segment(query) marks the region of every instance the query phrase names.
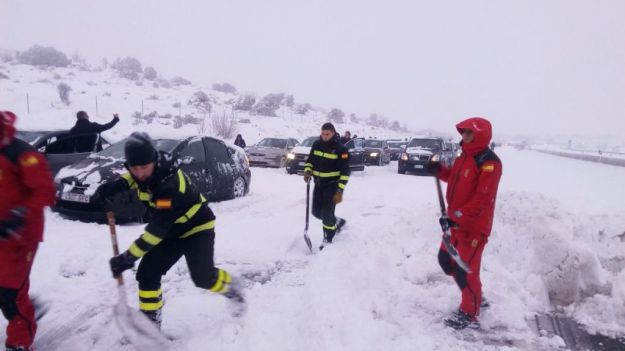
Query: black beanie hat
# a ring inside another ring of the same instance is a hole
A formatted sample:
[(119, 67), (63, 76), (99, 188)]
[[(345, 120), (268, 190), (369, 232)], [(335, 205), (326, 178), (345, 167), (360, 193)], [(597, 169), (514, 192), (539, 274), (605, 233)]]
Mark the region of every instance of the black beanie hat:
[(151, 138), (145, 132), (133, 132), (128, 138), (125, 144), (125, 155), (127, 164), (129, 167), (134, 166), (146, 165), (157, 160), (158, 155), (157, 151), (153, 145)]
[(324, 130), (330, 130), (335, 133), (337, 133), (336, 132), (335, 128), (333, 124), (329, 122), (328, 122), (324, 124), (323, 124), (321, 129)]
[(84, 111), (78, 111), (76, 115), (77, 119), (89, 119), (88, 114)]

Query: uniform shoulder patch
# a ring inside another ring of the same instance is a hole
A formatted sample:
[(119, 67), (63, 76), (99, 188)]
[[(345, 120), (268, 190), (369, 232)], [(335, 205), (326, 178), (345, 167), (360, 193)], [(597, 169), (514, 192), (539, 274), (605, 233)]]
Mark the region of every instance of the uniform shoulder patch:
[(342, 153), (341, 156), (342, 159), (348, 159), (349, 157), (349, 153)]
[(26, 155), (26, 156), (20, 159), (20, 165), (24, 167), (29, 167), (37, 165), (40, 163), (39, 159), (34, 155)]
[(495, 169), (495, 165), (491, 163), (492, 164), (487, 164), (482, 166), (481, 169), (483, 171), (489, 172), (493, 172)]
[(156, 202), (156, 208), (159, 209), (171, 209), (172, 207), (172, 199), (168, 198), (169, 199), (164, 199), (164, 198), (162, 199), (157, 199)]

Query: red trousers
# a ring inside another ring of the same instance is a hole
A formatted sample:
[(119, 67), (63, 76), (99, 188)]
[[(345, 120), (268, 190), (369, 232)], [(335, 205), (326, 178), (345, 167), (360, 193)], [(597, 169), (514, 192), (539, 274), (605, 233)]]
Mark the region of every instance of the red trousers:
[(3, 314), (8, 321), (6, 345), (16, 347), (23, 346), (26, 350), (32, 346), (37, 328), (35, 320), (35, 310), (28, 296), (29, 284), (29, 277), (36, 250), (37, 252), (38, 242), (33, 244), (14, 246), (8, 246), (0, 245), (0, 308)]
[(453, 276), (461, 292), (462, 297), (460, 306), (460, 310), (465, 313), (476, 318), (479, 315), (482, 298), (482, 287), (480, 277), (481, 258), (483, 251), (488, 239), (487, 235), (476, 233), (470, 233), (459, 230), (452, 229), (451, 241), (457, 250), (461, 258), (470, 268), (472, 272), (468, 274), (454, 262), (442, 243), (439, 251), (438, 258), (440, 266), (447, 275)]

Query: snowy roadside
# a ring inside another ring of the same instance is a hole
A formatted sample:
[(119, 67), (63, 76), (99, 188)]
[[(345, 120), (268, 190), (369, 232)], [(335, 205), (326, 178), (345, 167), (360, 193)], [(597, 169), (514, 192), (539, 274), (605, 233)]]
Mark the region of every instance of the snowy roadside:
[[(475, 342), (443, 327), (441, 319), (456, 308), (460, 295), (454, 282), (440, 271), (436, 257), (440, 238), (433, 178), (397, 175), (395, 162), (387, 167), (368, 167), (365, 173), (354, 173), (337, 214), (349, 222), (334, 244), (315, 256), (307, 255), (303, 240), (304, 184), (300, 177), (286, 175), (283, 170), (253, 168), (253, 187), (248, 197), (212, 205), (217, 216), (216, 265), (246, 278), (249, 311), (242, 321), (231, 319), (224, 299), (193, 287), (183, 260), (163, 278), (165, 301), (163, 331), (177, 338), (176, 349), (267, 350), (380, 350), (441, 350), (445, 349), (492, 350), (503, 348), (490, 340)], [(552, 301), (567, 306), (563, 309), (591, 328), (604, 333), (621, 333), (625, 318), (624, 242), (617, 236), (625, 231), (625, 188), (619, 185), (625, 174), (623, 169), (500, 147), (504, 168), (494, 230), (483, 258), (483, 288), (492, 305), (481, 317), (482, 325), (492, 338), (504, 337), (525, 349), (547, 349), (559, 345), (557, 338), (536, 338), (526, 320), (538, 312), (550, 311)], [(33, 291), (52, 303), (50, 312), (42, 319), (40, 331), (66, 322), (83, 310), (100, 310), (77, 333), (65, 337), (62, 350), (99, 350), (132, 349), (119, 344), (120, 333), (112, 321), (112, 306), (116, 300), (116, 289), (106, 263), (111, 253), (107, 227), (64, 220), (48, 212), (46, 236), (33, 271)], [(119, 227), (121, 246), (126, 247), (141, 231), (141, 225)], [(319, 221), (312, 220), (310, 236), (319, 245), (322, 235)], [(136, 307), (136, 284), (130, 278), (130, 305)]]

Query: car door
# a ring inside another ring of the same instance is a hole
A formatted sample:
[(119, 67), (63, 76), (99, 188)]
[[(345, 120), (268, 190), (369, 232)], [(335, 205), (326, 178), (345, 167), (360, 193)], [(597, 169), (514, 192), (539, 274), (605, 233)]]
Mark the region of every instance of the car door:
[(47, 141), (47, 145), (43, 147), (43, 152), (46, 157), (50, 168), (54, 176), (61, 168), (75, 163), (85, 158), (95, 151), (95, 149), (88, 152), (76, 152), (76, 142), (85, 135), (64, 135), (62, 136), (53, 137)]
[(353, 139), (348, 142), (344, 145), (347, 147), (350, 154), (350, 167), (354, 168), (355, 167), (364, 166), (364, 159), (365, 153), (364, 144), (362, 139)]
[(180, 168), (187, 174), (200, 192), (206, 196), (211, 196), (210, 192), (211, 188), (211, 178), (208, 172), (207, 157), (205, 147), (201, 138), (195, 138), (184, 144), (178, 152), (178, 156), (180, 164)]
[(207, 157), (207, 165), (212, 181), (212, 187), (211, 192), (214, 200), (221, 200), (231, 198), (233, 190), (235, 174), (235, 169), (234, 162), (225, 144), (221, 141), (207, 136), (204, 141), (206, 147)]

